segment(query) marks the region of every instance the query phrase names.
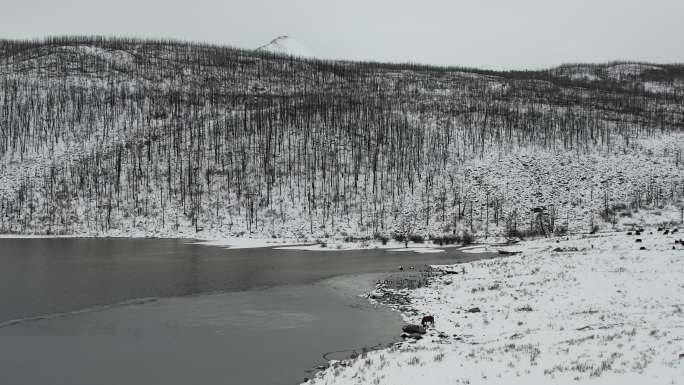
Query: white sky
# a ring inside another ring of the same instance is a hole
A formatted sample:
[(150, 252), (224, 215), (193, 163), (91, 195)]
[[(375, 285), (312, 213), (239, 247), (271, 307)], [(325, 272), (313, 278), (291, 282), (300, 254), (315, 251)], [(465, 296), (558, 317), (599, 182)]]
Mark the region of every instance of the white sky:
[(390, 61), (407, 61), (436, 64), (475, 66), (493, 68), (541, 68), (568, 62), (595, 62), (614, 60), (640, 60), (656, 62), (684, 62), (684, 0), (467, 0), (426, 0), (418, 1), (396, 0), (244, 0), (163, 0), (0, 0), (0, 38), (29, 38), (69, 34), (92, 34), (161, 37), (212, 42), (253, 49), (280, 35), (290, 35), (321, 57)]

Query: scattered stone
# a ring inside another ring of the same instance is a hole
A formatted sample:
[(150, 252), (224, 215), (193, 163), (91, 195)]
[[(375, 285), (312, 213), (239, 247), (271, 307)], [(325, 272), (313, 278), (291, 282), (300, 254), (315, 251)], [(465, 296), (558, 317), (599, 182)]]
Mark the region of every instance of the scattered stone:
[(468, 309), (467, 312), (470, 313), (477, 313), (481, 312), (481, 311), (479, 307), (475, 307)]
[(640, 246), (640, 250), (647, 250), (646, 247), (642, 246), (641, 248)]
[(409, 324), (402, 327), (403, 332), (407, 333), (408, 334), (425, 334), (426, 330), (423, 326), (411, 324)]
[(638, 243), (642, 243), (642, 239), (636, 239), (636, 241), (634, 242)]
[(564, 248), (558, 247), (552, 250), (555, 252), (577, 252), (580, 250), (576, 247), (568, 247)]
[(404, 311), (406, 305), (410, 305), (410, 301), (408, 293), (401, 293), (394, 290), (384, 288), (384, 283), (379, 285), (379, 287), (371, 293), (370, 293), (368, 297), (373, 300), (379, 303), (387, 305), (394, 305), (400, 308), (398, 309)]

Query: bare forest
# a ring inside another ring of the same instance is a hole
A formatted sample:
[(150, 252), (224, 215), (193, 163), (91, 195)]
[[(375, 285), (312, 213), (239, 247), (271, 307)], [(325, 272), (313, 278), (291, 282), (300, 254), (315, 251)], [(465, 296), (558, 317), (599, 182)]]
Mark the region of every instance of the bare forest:
[(430, 238), (446, 241), (475, 234), (481, 236), (594, 230), (641, 209), (681, 204), (684, 193), (684, 66), (635, 63), (577, 64), (540, 71), (491, 71), (451, 67), (315, 60), (196, 43), (87, 37), (71, 37), (32, 41), (0, 41), (0, 233), (107, 235), (133, 233), (156, 235), (211, 232), (232, 235), (256, 234), (269, 237)]

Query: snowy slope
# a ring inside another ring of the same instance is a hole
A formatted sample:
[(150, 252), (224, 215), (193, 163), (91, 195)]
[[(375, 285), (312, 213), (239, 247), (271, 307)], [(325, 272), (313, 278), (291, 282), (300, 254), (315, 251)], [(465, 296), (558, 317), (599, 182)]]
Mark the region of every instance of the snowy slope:
[(270, 42), (256, 49), (258, 51), (265, 51), (274, 53), (294, 56), (299, 57), (315, 57), (315, 54), (306, 46), (292, 37), (284, 35), (285, 36), (280, 36), (274, 39)]

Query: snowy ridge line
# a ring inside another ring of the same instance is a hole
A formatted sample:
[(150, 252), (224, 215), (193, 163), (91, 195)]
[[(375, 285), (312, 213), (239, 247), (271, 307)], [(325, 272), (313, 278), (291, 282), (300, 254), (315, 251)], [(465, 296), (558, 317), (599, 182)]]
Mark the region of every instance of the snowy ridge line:
[(259, 47), (254, 51), (263, 52), (270, 52), (278, 54), (283, 54), (298, 57), (313, 57), (315, 56), (308, 47), (307, 47), (291, 37), (286, 35), (282, 35), (275, 38), (268, 43)]
[(122, 301), (107, 305), (102, 305), (84, 308), (72, 311), (42, 315), (16, 319), (0, 322), (0, 328), (9, 327), (30, 322), (36, 322), (46, 320), (51, 320), (78, 315), (105, 311), (111, 309), (129, 306), (142, 305), (158, 301), (161, 298), (155, 297), (143, 297), (145, 298), (140, 298)]
[(279, 40), (288, 38), (290, 37), (286, 35), (282, 35), (273, 39), (268, 43), (258, 47), (259, 48), (256, 48), (257, 51), (266, 49), (268, 47), (278, 42)]

